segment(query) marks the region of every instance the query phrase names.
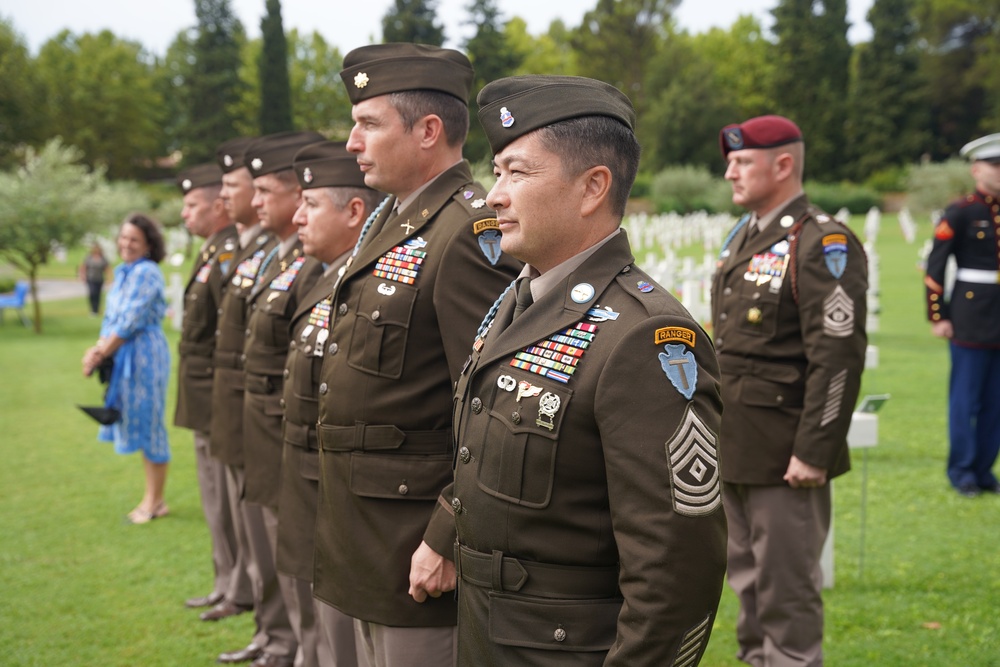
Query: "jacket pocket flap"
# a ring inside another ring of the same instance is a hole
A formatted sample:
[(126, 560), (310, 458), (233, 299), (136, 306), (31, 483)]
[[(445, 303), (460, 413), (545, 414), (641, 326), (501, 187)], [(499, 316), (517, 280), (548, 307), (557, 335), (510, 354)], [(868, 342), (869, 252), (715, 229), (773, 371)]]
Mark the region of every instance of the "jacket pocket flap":
[(559, 651), (608, 651), (615, 640), (617, 629), (617, 620), (622, 604), (621, 599), (608, 599), (585, 601), (517, 597), (502, 594), (490, 593), (489, 631), (491, 639), (501, 645), (518, 646)]
[(445, 486), (452, 481), (452, 459), (450, 455), (388, 455), (352, 452), (350, 486), (354, 494), (364, 497), (404, 500), (435, 500)]

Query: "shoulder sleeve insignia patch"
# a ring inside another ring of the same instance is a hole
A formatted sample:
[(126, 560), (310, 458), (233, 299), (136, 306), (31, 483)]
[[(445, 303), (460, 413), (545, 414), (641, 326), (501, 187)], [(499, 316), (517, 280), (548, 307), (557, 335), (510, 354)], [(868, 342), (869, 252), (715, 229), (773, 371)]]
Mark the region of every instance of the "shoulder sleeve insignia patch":
[(701, 516), (709, 514), (716, 510), (722, 502), (717, 443), (717, 438), (699, 417), (693, 407), (689, 405), (675, 433), (666, 444), (666, 454), (670, 470), (673, 506), (676, 513), (688, 516)]
[(478, 243), (481, 250), (491, 265), (496, 265), (501, 257), (502, 253), (500, 245), (501, 236), (498, 221), (494, 218), (477, 221), (473, 223), (473, 231), (478, 237)]
[(824, 258), (827, 268), (834, 277), (839, 280), (842, 276), (846, 268), (847, 262), (847, 236), (844, 234), (829, 234), (822, 238)]
[(681, 344), (665, 344), (664, 348), (665, 352), (658, 353), (658, 357), (663, 371), (668, 379), (678, 392), (688, 400), (693, 397), (697, 383), (698, 367), (693, 353)]

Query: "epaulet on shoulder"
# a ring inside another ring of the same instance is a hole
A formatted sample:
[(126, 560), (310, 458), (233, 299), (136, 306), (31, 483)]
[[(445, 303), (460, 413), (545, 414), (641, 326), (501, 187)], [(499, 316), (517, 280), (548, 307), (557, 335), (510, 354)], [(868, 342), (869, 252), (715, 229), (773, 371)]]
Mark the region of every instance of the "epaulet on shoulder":
[(486, 205), (486, 194), (478, 184), (473, 184), (462, 187), (453, 196), (453, 200), (459, 203), (470, 217), (481, 216), (487, 217), (492, 215), (492, 210)]
[(978, 193), (971, 193), (952, 203), (951, 206), (958, 208), (964, 208), (981, 202), (981, 199), (978, 195)]
[(649, 315), (660, 314), (670, 310), (671, 306), (676, 303), (676, 298), (665, 288), (658, 283), (644, 271), (632, 263), (617, 274), (616, 280), (623, 290), (643, 306)]

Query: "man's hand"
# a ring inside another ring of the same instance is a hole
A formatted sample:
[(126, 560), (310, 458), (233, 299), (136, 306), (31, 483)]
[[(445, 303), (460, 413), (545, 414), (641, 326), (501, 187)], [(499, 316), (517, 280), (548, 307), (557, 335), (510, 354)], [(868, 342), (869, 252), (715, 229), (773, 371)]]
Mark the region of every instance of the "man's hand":
[(416, 602), (423, 603), (428, 597), (439, 598), (443, 593), (456, 589), (456, 570), (454, 562), (442, 556), (429, 547), (425, 542), (422, 542), (411, 558), (411, 569), (409, 577), (410, 586), (408, 592)]
[(825, 485), (827, 481), (827, 472), (825, 469), (812, 466), (802, 461), (793, 455), (790, 461), (786, 472), (783, 478), (792, 488), (808, 488), (819, 487)]
[(940, 320), (932, 323), (931, 331), (934, 336), (948, 339), (952, 338), (954, 333), (952, 324), (950, 320)]

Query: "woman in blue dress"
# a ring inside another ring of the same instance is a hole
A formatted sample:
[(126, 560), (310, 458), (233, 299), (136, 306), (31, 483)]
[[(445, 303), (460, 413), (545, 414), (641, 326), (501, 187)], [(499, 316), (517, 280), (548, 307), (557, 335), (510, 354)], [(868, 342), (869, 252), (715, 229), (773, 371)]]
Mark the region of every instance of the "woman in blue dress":
[(169, 348), (160, 324), (166, 310), (164, 278), (157, 264), (166, 256), (163, 236), (153, 220), (141, 214), (132, 214), (122, 223), (117, 240), (118, 253), (123, 263), (115, 269), (113, 285), (109, 291), (99, 341), (84, 354), (83, 371), (88, 376), (107, 358), (113, 358), (113, 368), (107, 392), (106, 407), (117, 409), (121, 416), (115, 423), (101, 427), (98, 439), (115, 443), (115, 451), (122, 455), (142, 451), (145, 476), (145, 493), (137, 507), (128, 514), (128, 520), (138, 525), (168, 514), (164, 493), (170, 453), (164, 420), (165, 400), (170, 369)]

